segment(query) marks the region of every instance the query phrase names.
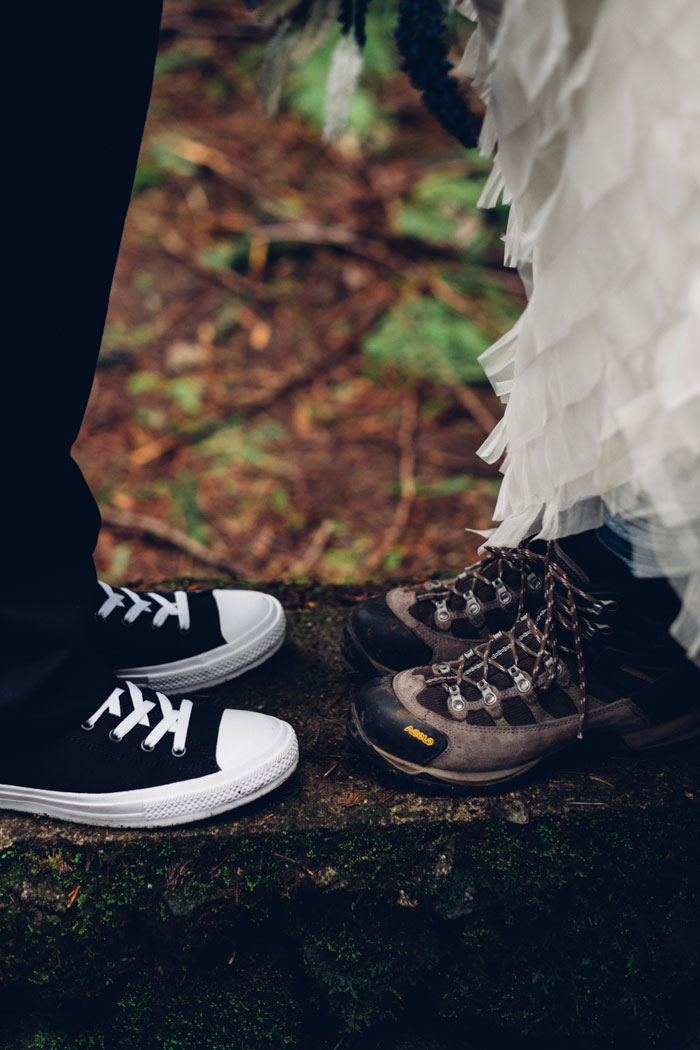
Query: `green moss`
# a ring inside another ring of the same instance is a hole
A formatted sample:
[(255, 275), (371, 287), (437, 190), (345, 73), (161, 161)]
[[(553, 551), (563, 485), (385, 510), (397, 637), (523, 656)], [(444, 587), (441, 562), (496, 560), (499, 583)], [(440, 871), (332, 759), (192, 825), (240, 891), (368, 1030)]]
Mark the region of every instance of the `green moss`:
[(700, 1026), (692, 1017), (700, 974), (700, 852), (696, 758), (625, 760), (595, 766), (596, 758), (571, 756), (571, 769), (516, 794), (529, 824), (509, 823), (510, 797), (455, 800), (387, 793), (346, 749), (341, 711), (353, 686), (335, 648), (349, 593), (300, 588), (279, 588), (298, 611), (289, 616), (291, 643), (280, 657), (210, 701), (260, 706), (294, 722), (306, 753), (302, 770), (269, 802), (255, 803), (233, 819), (145, 834), (62, 827), (24, 817), (4, 817), (4, 841), (15, 843), (0, 853), (0, 1047), (4, 1050), (90, 1050), (266, 1047), (413, 1050), (540, 1050), (544, 1045), (570, 1050), (690, 1050)]
[(152, 1047), (163, 1050), (265, 1050), (298, 1046), (300, 1007), (290, 994), (288, 976), (270, 966), (259, 970), (236, 969), (234, 960), (228, 972), (177, 984), (156, 978), (130, 982), (119, 997), (111, 1044), (115, 1050), (132, 1050), (136, 1046), (148, 1050)]
[(104, 1033), (94, 1032), (77, 1032), (73, 1031), (63, 1032), (48, 1028), (42, 1028), (34, 1034), (29, 1050), (106, 1050), (105, 1038)]
[[(320, 829), (228, 839), (215, 835), (181, 842), (164, 836), (106, 843), (98, 849), (30, 845), (0, 855), (0, 1012), (10, 1027), (39, 1014), (29, 1045), (52, 1050), (102, 1048), (100, 1030), (109, 1031), (109, 1050), (152, 1045), (169, 1050), (308, 1046), (308, 1031), (322, 1029), (336, 1040), (370, 1039), (387, 1024), (410, 1029), (413, 1005), (419, 1001), (421, 1021), (446, 1032), (487, 1033), (490, 1047), (558, 1043), (568, 1049), (678, 1046), (684, 1009), (700, 979), (700, 847), (694, 808), (544, 817), (522, 826), (495, 819), (456, 825), (443, 821), (331, 833)], [(75, 1002), (100, 1009), (100, 1028), (69, 1026)]]

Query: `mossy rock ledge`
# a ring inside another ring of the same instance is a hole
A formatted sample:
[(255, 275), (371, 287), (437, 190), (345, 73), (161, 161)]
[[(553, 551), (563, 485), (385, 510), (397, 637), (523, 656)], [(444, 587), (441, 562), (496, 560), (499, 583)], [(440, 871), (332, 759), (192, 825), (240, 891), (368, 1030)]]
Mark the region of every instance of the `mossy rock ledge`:
[(303, 756), (298, 773), (276, 793), (228, 817), (168, 831), (111, 831), (10, 814), (0, 817), (0, 1048), (65, 1050), (273, 1050), (278, 1047), (343, 1050), (378, 1046), (390, 1050), (489, 1050), (531, 1048), (666, 1048), (694, 1050), (700, 1046), (700, 790), (697, 746), (639, 760), (608, 739), (579, 743), (529, 785), (505, 793), (466, 798), (422, 795), (375, 774), (345, 740), (347, 701), (360, 682), (337, 651), (340, 628), (359, 590), (279, 588), (289, 607), (289, 642), (268, 665), (209, 695), (210, 703), (263, 709), (291, 720), (298, 730)]

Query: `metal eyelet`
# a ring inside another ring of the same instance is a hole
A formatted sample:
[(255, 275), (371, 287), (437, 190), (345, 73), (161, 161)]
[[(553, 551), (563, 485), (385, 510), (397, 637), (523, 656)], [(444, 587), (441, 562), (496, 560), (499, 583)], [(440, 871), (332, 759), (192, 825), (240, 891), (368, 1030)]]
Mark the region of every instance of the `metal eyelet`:
[(498, 697), (490, 685), (485, 679), (482, 679), (476, 684), (481, 694), (483, 701), (486, 706), (494, 706), (498, 701)]
[(507, 669), (508, 673), (519, 691), (523, 693), (526, 693), (530, 691), (532, 686), (532, 681), (518, 666), (514, 664)]
[(468, 613), (473, 616), (479, 616), (483, 610), (480, 602), (476, 597), (472, 589), (464, 593), (464, 599)]
[(510, 604), (513, 600), (513, 596), (512, 593), (500, 576), (499, 576), (494, 579), (493, 584), (499, 603), (505, 606)]
[(155, 744), (149, 745), (151, 746), (146, 745), (144, 740), (142, 740), (140, 745), (142, 750), (147, 753), (152, 752), (155, 748)]
[(171, 748), (171, 753), (173, 757), (178, 758), (183, 757), (186, 753), (186, 748), (182, 748), (181, 750), (176, 750), (175, 748)]
[(542, 588), (543, 584), (541, 578), (533, 572), (529, 572), (527, 576), (527, 584), (529, 589), (534, 592), (538, 591)]
[(115, 735), (115, 731), (110, 729), (108, 736), (111, 741), (116, 743), (120, 743), (122, 741), (123, 737)]
[(557, 658), (556, 663), (552, 654), (547, 654), (543, 661), (544, 666), (546, 671), (553, 671), (556, 678), (563, 673), (564, 669), (563, 664)]
[(447, 606), (447, 602), (444, 599), (436, 602), (435, 620), (441, 624), (448, 624), (452, 618), (452, 614)]
[(81, 724), (81, 728), (86, 731), (90, 731), (94, 729), (96, 723), (90, 724), (86, 722), (82, 723)]
[(455, 685), (449, 686), (449, 697), (448, 706), (456, 713), (463, 712), (467, 706), (465, 700), (460, 691), (459, 686)]
[(451, 670), (451, 666), (447, 663), (441, 663), (443, 664), (437, 665), (436, 669), (437, 673), (444, 674), (448, 674)]

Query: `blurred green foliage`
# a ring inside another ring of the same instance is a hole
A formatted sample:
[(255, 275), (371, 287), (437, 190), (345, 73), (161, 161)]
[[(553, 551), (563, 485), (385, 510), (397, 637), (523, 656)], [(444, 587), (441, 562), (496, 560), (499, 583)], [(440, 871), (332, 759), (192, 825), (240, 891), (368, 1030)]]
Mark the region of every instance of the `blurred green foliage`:
[(486, 381), (477, 357), (490, 345), (490, 340), (475, 323), (445, 303), (427, 296), (421, 296), (404, 301), (388, 311), (364, 340), (363, 346), (370, 358), (379, 364), (397, 366), (406, 373), (430, 378), (445, 383), (477, 383)]
[(187, 535), (199, 542), (206, 543), (209, 538), (208, 531), (204, 523), (199, 496), (199, 479), (187, 471), (183, 470), (176, 475), (171, 489), (173, 512), (172, 516), (176, 524), (183, 526)]
[(200, 443), (201, 452), (212, 457), (213, 465), (227, 466), (232, 458), (241, 463), (256, 466), (264, 466), (277, 459), (267, 446), (284, 437), (286, 433), (285, 427), (274, 419), (266, 419), (259, 422), (247, 425), (242, 417), (233, 417), (227, 426), (220, 428), (217, 433)]
[(424, 177), (414, 188), (409, 198), (401, 204), (396, 221), (397, 232), (434, 244), (463, 245), (481, 229), (476, 207), (483, 185), (483, 177), (439, 172)]

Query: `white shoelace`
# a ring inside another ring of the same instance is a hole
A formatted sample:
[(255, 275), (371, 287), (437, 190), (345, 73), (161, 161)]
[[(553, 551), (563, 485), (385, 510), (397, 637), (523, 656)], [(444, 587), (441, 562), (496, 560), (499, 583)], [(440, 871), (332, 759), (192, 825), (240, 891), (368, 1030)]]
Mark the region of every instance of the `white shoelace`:
[[(159, 628), (164, 624), (169, 616), (177, 615), (180, 630), (187, 631), (190, 626), (190, 617), (189, 606), (186, 592), (179, 590), (174, 592), (173, 601), (154, 592), (148, 592), (149, 601), (127, 587), (122, 587), (116, 590), (102, 580), (98, 581), (106, 596), (105, 600), (95, 614), (101, 619), (106, 619), (116, 608), (126, 608), (127, 597), (132, 603), (123, 616), (124, 623), (133, 623), (142, 612), (151, 612), (153, 617), (153, 626)], [(155, 602), (158, 607), (153, 613), (151, 602)]]
[[(150, 714), (157, 706), (155, 702), (144, 699), (140, 689), (133, 682), (125, 682), (131, 702), (132, 709), (123, 717), (121, 699), (126, 689), (117, 687), (97, 710), (82, 725), (83, 729), (91, 730), (106, 711), (122, 720), (110, 732), (110, 738), (116, 742), (121, 741), (135, 726), (139, 725), (151, 727)], [(141, 743), (143, 751), (152, 751), (161, 739), (168, 733), (173, 733), (172, 752), (176, 757), (184, 756), (186, 749), (186, 741), (193, 704), (189, 699), (182, 699), (179, 709), (174, 709), (168, 697), (158, 691), (156, 695), (160, 709), (161, 718)]]

